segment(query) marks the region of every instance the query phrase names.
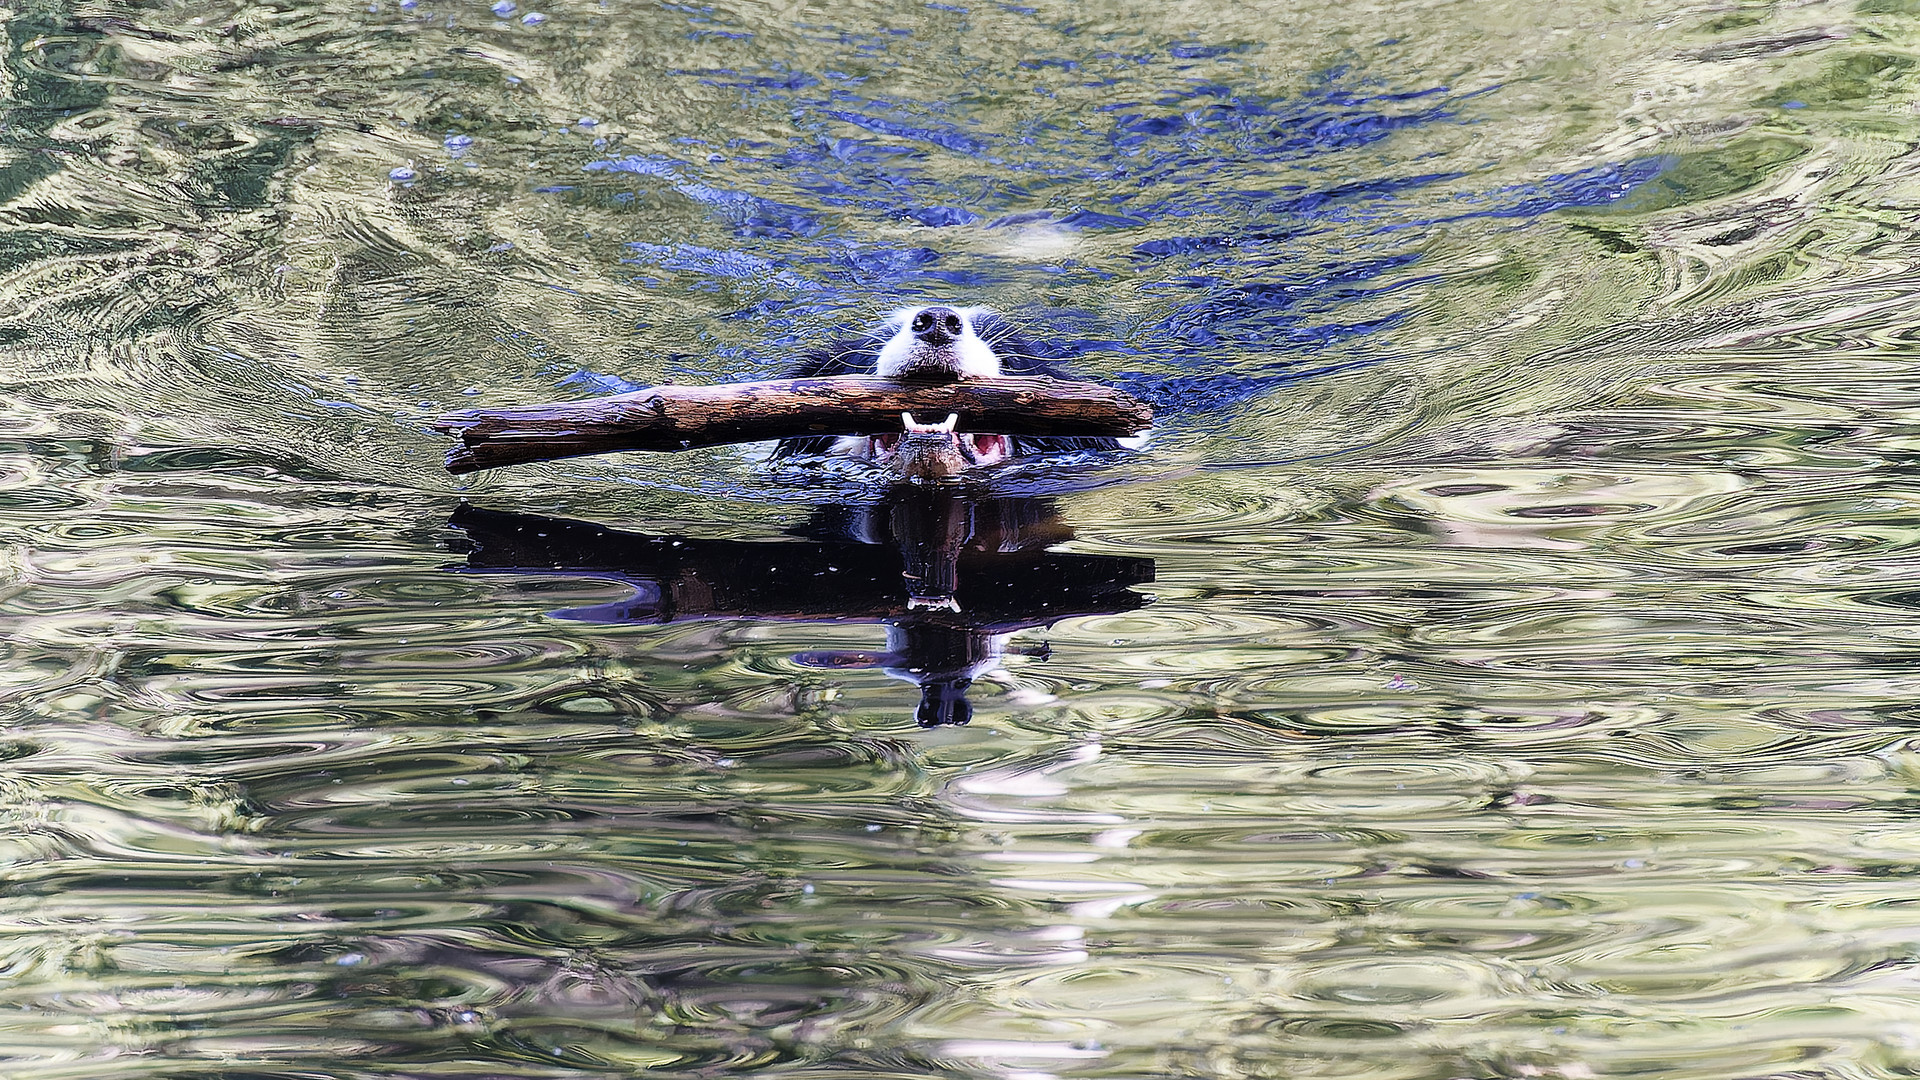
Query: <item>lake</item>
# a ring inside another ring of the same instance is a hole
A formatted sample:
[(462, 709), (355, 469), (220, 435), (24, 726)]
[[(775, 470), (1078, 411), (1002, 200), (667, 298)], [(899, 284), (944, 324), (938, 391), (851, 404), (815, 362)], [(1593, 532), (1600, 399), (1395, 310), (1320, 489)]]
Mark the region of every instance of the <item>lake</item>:
[[(6, 14), (0, 169), (0, 1072), (23, 1080), (714, 1077), (1245, 1078), (1896, 1078), (1920, 1070), (1920, 68), (1920, 3), (1777, 3), (646, 3), (606, 0), (65, 4), (34, 1)], [(1011, 465), (982, 490), (892, 492), (859, 470), (769, 461), (765, 445), (582, 458), (449, 477), (431, 420), (447, 411), (775, 376), (825, 341), (930, 302), (994, 306), (1077, 372), (1149, 400), (1159, 424), (1140, 450)]]

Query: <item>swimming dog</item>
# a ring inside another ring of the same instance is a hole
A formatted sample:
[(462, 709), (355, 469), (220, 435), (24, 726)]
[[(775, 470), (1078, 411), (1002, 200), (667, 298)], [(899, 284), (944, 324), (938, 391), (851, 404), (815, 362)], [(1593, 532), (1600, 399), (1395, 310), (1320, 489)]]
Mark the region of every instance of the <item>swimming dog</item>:
[[(899, 310), (867, 337), (838, 341), (807, 358), (789, 377), (814, 377), (866, 374), (906, 380), (947, 381), (1005, 375), (1064, 376), (1055, 364), (1039, 356), (1033, 344), (990, 308), (937, 305)], [(780, 440), (773, 456), (830, 455), (876, 462), (906, 480), (920, 482), (952, 479), (968, 469), (1027, 456), (1113, 449), (1121, 444), (1114, 438), (1013, 436), (954, 432), (956, 416), (934, 424), (903, 415), (903, 433), (868, 436), (810, 436)]]

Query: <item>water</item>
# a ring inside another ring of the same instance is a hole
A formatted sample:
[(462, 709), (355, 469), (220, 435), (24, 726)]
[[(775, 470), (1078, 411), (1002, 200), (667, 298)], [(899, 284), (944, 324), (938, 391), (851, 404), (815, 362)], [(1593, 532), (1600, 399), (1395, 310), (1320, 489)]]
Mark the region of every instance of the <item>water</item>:
[[(600, 4), (26, 5), (7, 16), (0, 292), (0, 949), (0, 1073), (23, 1078), (670, 1076), (1880, 1078), (1920, 1071), (1916, 478), (1920, 10), (1898, 0), (1822, 4)], [(449, 410), (771, 374), (826, 337), (931, 298), (996, 305), (1089, 373), (1155, 401), (1162, 423), (1142, 453), (1002, 476), (991, 498), (884, 498), (861, 476), (770, 467), (755, 448), (591, 458), (449, 479), (427, 420)]]

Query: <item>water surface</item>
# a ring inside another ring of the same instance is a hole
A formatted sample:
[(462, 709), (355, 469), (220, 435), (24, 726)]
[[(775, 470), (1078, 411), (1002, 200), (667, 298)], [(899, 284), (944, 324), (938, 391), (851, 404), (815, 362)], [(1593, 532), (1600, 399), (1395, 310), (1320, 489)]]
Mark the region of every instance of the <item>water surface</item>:
[[(19, 1078), (796, 1076), (1139, 1077), (1903, 1077), (1920, 1068), (1915, 507), (1920, 11), (1907, 4), (891, 4), (28, 4), (7, 16), (0, 153), (0, 815), (0, 1071)], [(427, 421), (445, 410), (774, 374), (824, 338), (931, 299), (996, 305), (1088, 374), (1152, 399), (1162, 423), (1140, 453), (1002, 477), (991, 499), (888, 499), (859, 476), (770, 467), (756, 448), (583, 459), (449, 479)]]

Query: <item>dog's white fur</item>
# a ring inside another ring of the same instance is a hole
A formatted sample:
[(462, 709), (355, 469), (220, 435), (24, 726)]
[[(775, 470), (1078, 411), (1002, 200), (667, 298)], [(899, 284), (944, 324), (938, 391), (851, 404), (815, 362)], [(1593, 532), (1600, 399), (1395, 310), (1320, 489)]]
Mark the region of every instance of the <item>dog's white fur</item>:
[[(944, 354), (941, 366), (963, 377), (994, 377), (1003, 373), (999, 355), (976, 333), (975, 320), (993, 309), (978, 306), (950, 308), (961, 318), (962, 332), (949, 344), (936, 347)], [(877, 355), (877, 375), (894, 378), (910, 370), (931, 366), (916, 360), (916, 354), (934, 347), (919, 341), (911, 328), (912, 321), (925, 307), (918, 306), (895, 310), (884, 320), (880, 333), (887, 336)], [(890, 456), (892, 445), (890, 440), (878, 443), (873, 438), (846, 436), (836, 440), (829, 454), (870, 460)], [(972, 436), (965, 436), (976, 448), (983, 463), (1003, 460), (1009, 453), (1005, 438), (989, 437), (984, 447)], [(906, 431), (940, 431), (939, 425), (919, 426), (909, 414), (903, 417)], [(944, 430), (951, 431), (955, 418), (949, 415)]]
[[(980, 316), (991, 313), (992, 309), (984, 307), (951, 308), (962, 320), (962, 333), (950, 344), (940, 348), (949, 353), (948, 366), (960, 377), (994, 377), (1003, 373), (999, 355), (975, 331), (975, 320)], [(884, 377), (896, 377), (918, 365), (913, 362), (914, 354), (929, 348), (916, 338), (910, 326), (913, 319), (924, 307), (910, 307), (893, 312), (884, 325), (893, 331), (878, 353), (877, 373)]]

